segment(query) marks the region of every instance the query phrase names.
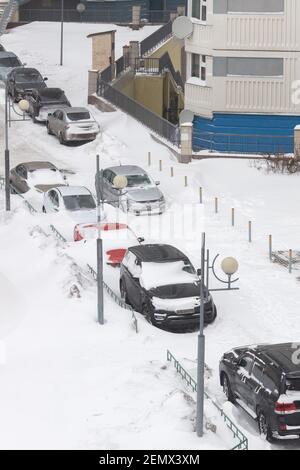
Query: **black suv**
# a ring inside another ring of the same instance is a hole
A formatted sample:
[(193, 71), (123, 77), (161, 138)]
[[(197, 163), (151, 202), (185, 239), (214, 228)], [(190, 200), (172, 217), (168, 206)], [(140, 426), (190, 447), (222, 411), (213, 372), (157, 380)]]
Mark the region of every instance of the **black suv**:
[(8, 92), (11, 97), (13, 101), (17, 102), (24, 98), (27, 93), (33, 89), (37, 89), (37, 90), (48, 87), (45, 82), (47, 78), (43, 78), (38, 70), (34, 68), (20, 67), (16, 67), (8, 74), (7, 78), (7, 82)]
[[(150, 323), (160, 327), (195, 327), (199, 326), (200, 310), (200, 282), (197, 274), (189, 259), (179, 250), (169, 245), (161, 244), (148, 244), (131, 247), (128, 249), (121, 265), (120, 276), (120, 290), (122, 298), (137, 311), (142, 313)], [(216, 319), (217, 311), (211, 296), (205, 288), (205, 305), (204, 320), (206, 324), (211, 323)]]
[(70, 107), (71, 105), (64, 93), (64, 91), (59, 88), (43, 88), (39, 89), (34, 89), (25, 94), (25, 98), (29, 101), (29, 108), (28, 113), (31, 117), (34, 122), (38, 121), (42, 122), (46, 122), (49, 114), (51, 114), (59, 108), (64, 107)]
[(228, 400), (239, 405), (251, 416), (257, 420), (260, 433), (270, 441), (274, 438), (300, 438), (300, 344), (287, 344), (265, 345), (237, 348), (225, 354), (220, 361), (220, 381)]

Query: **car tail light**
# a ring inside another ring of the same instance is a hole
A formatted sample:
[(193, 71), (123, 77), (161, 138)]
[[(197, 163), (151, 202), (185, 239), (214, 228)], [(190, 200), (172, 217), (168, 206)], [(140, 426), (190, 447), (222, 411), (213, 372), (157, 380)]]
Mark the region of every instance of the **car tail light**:
[(275, 405), (275, 412), (278, 414), (287, 414), (296, 412), (297, 410), (296, 404), (294, 402), (290, 403), (285, 403), (277, 402)]
[(110, 264), (114, 265), (118, 265), (121, 264), (125, 255), (127, 250), (125, 249), (113, 249), (108, 251), (107, 252), (108, 258), (107, 262)]
[(74, 234), (74, 241), (79, 241), (83, 240), (83, 237), (80, 232), (78, 227), (76, 226), (75, 225)]
[(287, 429), (287, 428), (286, 424), (280, 424), (279, 427), (280, 431), (286, 431)]

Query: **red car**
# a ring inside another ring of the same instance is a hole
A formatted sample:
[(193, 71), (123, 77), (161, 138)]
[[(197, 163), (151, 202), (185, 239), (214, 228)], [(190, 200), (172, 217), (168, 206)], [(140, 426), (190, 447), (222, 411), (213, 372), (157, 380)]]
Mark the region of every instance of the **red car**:
[[(114, 267), (119, 266), (123, 260), (124, 257), (127, 250), (130, 246), (134, 246), (144, 241), (144, 239), (135, 235), (133, 231), (129, 228), (127, 224), (119, 223), (100, 223), (100, 231), (106, 257), (106, 263)], [(96, 239), (98, 235), (98, 224), (91, 223), (93, 224), (77, 224), (74, 229), (74, 241), (79, 241), (92, 239)]]

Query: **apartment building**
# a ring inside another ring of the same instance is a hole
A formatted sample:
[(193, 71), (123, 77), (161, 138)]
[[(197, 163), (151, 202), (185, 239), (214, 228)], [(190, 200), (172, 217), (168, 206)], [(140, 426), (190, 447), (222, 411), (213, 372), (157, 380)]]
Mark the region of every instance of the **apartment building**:
[(185, 108), (191, 110), (194, 114), (193, 144), (195, 149), (209, 148), (222, 151), (253, 152), (291, 152), (293, 148), (293, 129), (300, 121), (300, 0), (188, 0), (188, 16), (193, 24), (193, 33), (185, 41), (185, 48), (187, 55), (187, 80), (185, 88)]

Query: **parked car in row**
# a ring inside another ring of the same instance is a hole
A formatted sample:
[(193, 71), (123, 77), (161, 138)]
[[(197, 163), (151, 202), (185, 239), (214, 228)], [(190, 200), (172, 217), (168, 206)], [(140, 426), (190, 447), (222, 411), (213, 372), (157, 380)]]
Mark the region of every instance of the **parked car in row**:
[[(106, 200), (109, 203), (117, 206), (121, 208), (126, 212), (130, 212), (136, 215), (147, 214), (162, 214), (165, 210), (165, 200), (164, 196), (158, 187), (159, 182), (154, 182), (150, 176), (140, 167), (132, 165), (121, 165), (107, 168), (103, 172), (103, 179), (102, 184), (98, 184), (96, 174), (96, 189), (100, 190), (102, 199)], [(127, 180), (127, 185), (122, 191), (114, 186), (115, 177), (120, 175), (125, 176)]]
[(35, 68), (21, 67), (17, 67), (11, 70), (7, 76), (7, 81), (8, 93), (14, 102), (17, 102), (24, 98), (26, 94), (31, 93), (33, 89), (39, 90), (47, 87), (46, 83), (47, 77), (43, 78), (39, 71)]
[(252, 346), (236, 348), (224, 354), (220, 362), (220, 382), (228, 400), (239, 405), (252, 417), (257, 420), (260, 433), (268, 440), (300, 437), (300, 372), (299, 347), (291, 343), (281, 344)]
[(59, 213), (63, 215), (67, 214), (77, 223), (95, 223), (97, 219), (96, 210), (96, 204), (93, 195), (86, 187), (80, 186), (61, 186), (48, 190), (44, 195), (43, 207), (42, 209), (44, 213)]
[(30, 189), (34, 189), (40, 192), (45, 192), (54, 186), (58, 187), (59, 186), (66, 185), (66, 180), (63, 174), (56, 166), (49, 162), (35, 161), (29, 162), (20, 163), (10, 171), (10, 182), (12, 189), (21, 194), (27, 193)]
[(92, 116), (88, 109), (82, 108), (68, 107), (70, 108), (62, 108), (55, 110), (52, 114), (48, 114), (47, 121), (47, 128), (48, 134), (57, 136), (61, 145), (71, 141), (90, 141), (96, 138), (100, 130), (99, 125)]
[(20, 67), (23, 65), (18, 57), (13, 52), (3, 51), (1, 52), (0, 53), (0, 80), (6, 82), (7, 77), (11, 70), (15, 68), (16, 67)]
[(25, 94), (25, 98), (29, 103), (29, 108), (28, 113), (34, 122), (38, 121), (41, 122), (46, 122), (48, 119), (48, 115), (60, 107), (68, 107), (72, 106), (65, 95), (64, 91), (59, 88), (42, 88), (40, 89), (34, 89)]
[[(114, 267), (120, 266), (126, 253), (127, 249), (131, 246), (143, 243), (144, 239), (136, 236), (132, 229), (126, 224), (122, 223), (116, 223), (102, 222), (100, 225), (100, 231), (103, 242), (106, 263)], [(80, 241), (94, 239), (98, 237), (99, 225), (95, 223), (93, 224), (76, 224), (74, 231), (74, 241)]]
[[(129, 248), (121, 264), (120, 277), (120, 290), (122, 298), (135, 309), (143, 314), (150, 323), (160, 327), (195, 327), (199, 325), (200, 311), (200, 280), (192, 264), (186, 255), (173, 246), (162, 244), (145, 244)], [(204, 320), (206, 324), (212, 323), (218, 314), (210, 293), (205, 289), (205, 303)]]

